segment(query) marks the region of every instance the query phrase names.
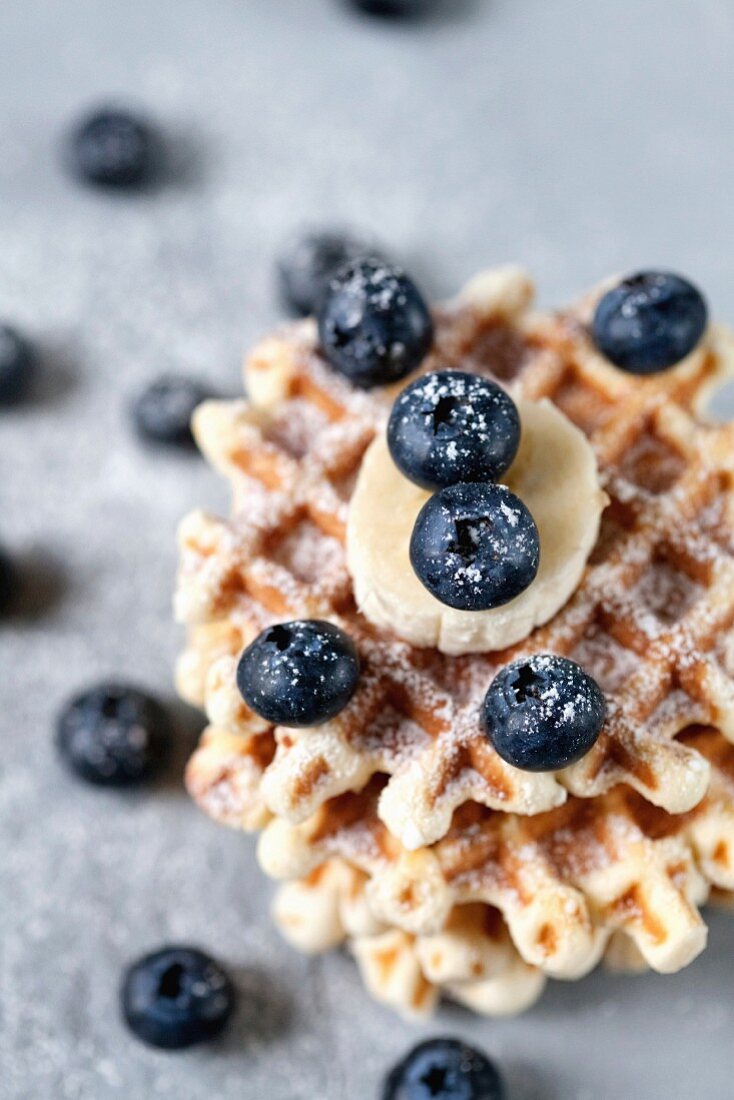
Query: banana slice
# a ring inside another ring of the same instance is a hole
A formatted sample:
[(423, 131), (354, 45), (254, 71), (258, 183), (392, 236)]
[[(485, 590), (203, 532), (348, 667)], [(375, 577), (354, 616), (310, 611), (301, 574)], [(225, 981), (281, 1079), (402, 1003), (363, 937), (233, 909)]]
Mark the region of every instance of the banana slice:
[(579, 583), (589, 555), (598, 537), (600, 517), (608, 499), (600, 486), (595, 456), (587, 439), (556, 406), (545, 399), (539, 402), (517, 401), (523, 430), (520, 450), (504, 481), (529, 509), (539, 528), (541, 551), (538, 575), (526, 590), (504, 606), (481, 612), (459, 611), (443, 605), (423, 587), (409, 562), (409, 541), (418, 512), (430, 494), (403, 477), (391, 459), (384, 434), (377, 437), (365, 455), (350, 505), (347, 534), (347, 557), (359, 608), (372, 623), (393, 630), (399, 637), (418, 647), (434, 647), (453, 655), (502, 649), (523, 639), (537, 626), (547, 622), (566, 602)]

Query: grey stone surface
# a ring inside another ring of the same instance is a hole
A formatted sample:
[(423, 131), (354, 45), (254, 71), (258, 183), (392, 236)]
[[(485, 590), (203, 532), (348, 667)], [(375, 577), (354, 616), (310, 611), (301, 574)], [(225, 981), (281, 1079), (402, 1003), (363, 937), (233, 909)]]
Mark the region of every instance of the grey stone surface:
[[(279, 317), (271, 286), (272, 259), (282, 238), (298, 220), (352, 221), (373, 229), (438, 293), (449, 292), (480, 266), (516, 258), (534, 269), (545, 301), (560, 301), (609, 271), (654, 263), (680, 268), (705, 286), (717, 314), (734, 321), (731, 76), (734, 65), (734, 9), (729, 0), (625, 0), (593, 6), (574, 0), (448, 0), (441, 17), (411, 28), (352, 18), (339, 0), (22, 0), (5, 0), (0, 15), (0, 312), (26, 328), (43, 351), (35, 400), (0, 419), (0, 535), (35, 575), (37, 592), (22, 614), (0, 626), (0, 818), (0, 1095), (9, 1100), (147, 1100), (156, 1096), (188, 1100), (344, 1100), (376, 1096), (382, 1071), (420, 1036), (456, 1032), (492, 1051), (506, 1067), (513, 1100), (679, 1100), (695, 1094), (721, 1100), (734, 1095), (731, 1074), (733, 920), (711, 916), (711, 949), (687, 971), (674, 977), (613, 978), (599, 973), (580, 984), (556, 984), (536, 1009), (518, 1020), (489, 1022), (449, 1009), (425, 1027), (404, 1024), (368, 999), (347, 957), (307, 961), (283, 945), (267, 919), (268, 890), (256, 868), (252, 843), (205, 821), (181, 792), (181, 768), (195, 728), (190, 717), (169, 777), (150, 790), (123, 796), (86, 789), (61, 771), (50, 745), (54, 713), (70, 691), (102, 675), (128, 676), (167, 694), (180, 635), (169, 619), (176, 520), (192, 505), (224, 506), (224, 490), (197, 459), (150, 453), (131, 437), (125, 406), (142, 383), (165, 368), (198, 372), (226, 392), (238, 390), (240, 351)], [(118, 975), (129, 958), (170, 938), (195, 941), (219, 954), (236, 972), (242, 1004), (230, 1037), (206, 1050), (176, 1056), (148, 1051), (130, 1040), (116, 1018)], [(139, 197), (98, 195), (78, 187), (59, 166), (59, 135), (82, 107), (110, 97), (149, 109), (169, 138), (174, 165), (165, 185)]]

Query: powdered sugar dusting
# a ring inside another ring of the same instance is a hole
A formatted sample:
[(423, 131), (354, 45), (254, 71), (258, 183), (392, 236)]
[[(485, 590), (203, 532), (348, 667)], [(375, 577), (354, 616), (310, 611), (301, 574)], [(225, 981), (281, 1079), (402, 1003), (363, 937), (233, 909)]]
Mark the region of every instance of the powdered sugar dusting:
[[(571, 656), (595, 678), (608, 697), (605, 737), (562, 781), (584, 795), (597, 795), (634, 775), (639, 788), (673, 803), (692, 772), (689, 755), (681, 757), (668, 742), (689, 722), (713, 718), (702, 656), (723, 667), (717, 647), (731, 601), (724, 583), (729, 562), (721, 502), (726, 484), (715, 481), (713, 459), (697, 453), (697, 426), (681, 431), (660, 400), (630, 412), (616, 390), (603, 398), (610, 417), (596, 418), (593, 441), (612, 503), (606, 529), (610, 536), (594, 558), (577, 593), (547, 627), (537, 630), (511, 652), (460, 659), (411, 648), (366, 623), (353, 607), (350, 582), (343, 574), (343, 527), (353, 480), (367, 444), (384, 424), (392, 396), (383, 391), (358, 392), (327, 368), (316, 349), (311, 331), (299, 326), (290, 355), (299, 362), (293, 396), (283, 402), (271, 441), (292, 464), (279, 466), (278, 484), (254, 489), (250, 478), (239, 491), (235, 528), (243, 544), (244, 590), (228, 593), (231, 618), (280, 620), (294, 610), (338, 620), (357, 640), (364, 665), (360, 689), (338, 722), (339, 768), (367, 768), (397, 778), (410, 767), (415, 778), (410, 800), (429, 792), (435, 806), (459, 806), (469, 797), (502, 808), (541, 809), (560, 797), (554, 780), (542, 794), (535, 776), (516, 777), (491, 757), (478, 717), (484, 693), (497, 671), (513, 659), (544, 652)], [(518, 392), (554, 397), (554, 386), (589, 388), (589, 379), (566, 364), (536, 335), (533, 349), (516, 334)], [(475, 370), (481, 323), (460, 307), (437, 314), (436, 351), (424, 364), (427, 370), (454, 365)], [(296, 789), (309, 756), (295, 756), (289, 773), (290, 748), (280, 746), (282, 778)], [(466, 546), (478, 547), (487, 535), (480, 523), (466, 524)], [(340, 776), (331, 774), (319, 783), (319, 798), (328, 798)], [(462, 562), (467, 585), (479, 583), (474, 560)], [(573, 719), (576, 700), (562, 698), (562, 720)], [(671, 678), (685, 684), (660, 707)], [(636, 383), (622, 378), (614, 382), (637, 398)], [(499, 509), (503, 522), (514, 531), (512, 509)], [(547, 706), (560, 703), (549, 688)]]

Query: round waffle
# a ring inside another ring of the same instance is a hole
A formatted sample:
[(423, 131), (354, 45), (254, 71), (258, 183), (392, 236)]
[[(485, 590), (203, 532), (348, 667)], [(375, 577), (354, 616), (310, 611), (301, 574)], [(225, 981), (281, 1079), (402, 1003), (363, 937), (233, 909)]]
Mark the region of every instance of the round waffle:
[[(231, 520), (196, 512), (182, 523), (177, 615), (189, 628), (189, 642), (177, 671), (182, 696), (206, 708), (211, 723), (187, 770), (188, 787), (203, 809), (227, 824), (266, 831), (261, 854), (269, 872), (298, 880), (334, 857), (369, 875), (365, 896), (391, 935), (441, 935), (457, 906), (484, 904), (501, 911), (524, 964), (569, 977), (586, 971), (620, 929), (650, 965), (675, 970), (702, 949), (706, 934), (696, 908), (712, 887), (730, 891), (734, 828), (731, 793), (721, 761), (734, 735), (734, 523), (734, 435), (730, 426), (705, 423), (700, 408), (734, 363), (731, 338), (713, 327), (695, 353), (672, 371), (646, 379), (624, 375), (597, 355), (586, 332), (594, 295), (565, 315), (531, 313), (532, 284), (513, 268), (481, 276), (435, 315), (436, 345), (421, 369), (450, 366), (493, 376), (524, 399), (549, 398), (586, 434), (594, 449), (609, 502), (599, 540), (576, 592), (548, 624), (505, 652), (459, 657), (410, 646), (368, 622), (356, 607), (344, 547), (349, 500), (364, 452), (384, 425), (395, 389), (363, 393), (333, 374), (318, 354), (314, 326), (305, 321), (262, 343), (246, 364), (250, 401), (205, 403), (193, 426), (202, 451), (234, 488)], [(595, 676), (607, 695), (608, 719), (596, 747), (580, 762), (556, 774), (523, 773), (502, 762), (485, 739), (478, 719), (484, 692), (500, 667), (521, 655), (543, 651), (571, 656)], [(234, 671), (241, 649), (267, 624), (299, 617), (327, 618), (349, 631), (360, 649), (362, 676), (356, 697), (336, 719), (313, 730), (274, 729), (249, 710), (236, 690)]]
[(734, 749), (717, 732), (701, 728), (687, 732), (685, 742), (709, 760), (712, 778), (707, 796), (689, 814), (671, 815), (647, 803), (631, 789), (622, 786), (592, 800), (570, 798), (563, 807), (534, 817), (500, 814), (469, 803), (457, 811), (449, 833), (432, 847), (409, 853), (390, 835), (377, 815), (380, 781), (374, 781), (359, 794), (347, 793), (325, 807), (306, 824), (296, 825), (275, 818), (262, 835), (259, 852), (263, 868), (275, 878), (301, 878), (330, 858), (339, 857), (369, 876), (365, 891), (372, 911), (380, 921), (417, 936), (440, 932), (455, 906), (482, 902), (500, 910), (523, 960), (555, 977), (578, 978), (594, 967), (612, 934), (623, 932), (649, 967), (662, 972), (672, 972), (688, 964), (705, 946), (706, 930), (698, 910), (713, 888), (734, 890)]
[(355, 957), (366, 985), (375, 998), (409, 1017), (429, 1014), (443, 995), (486, 1015), (511, 1015), (527, 1009), (541, 994), (546, 980), (540, 970), (524, 963), (518, 955), (499, 912), (487, 905), (465, 905), (454, 909), (440, 931), (430, 935), (413, 935), (379, 922), (371, 911), (365, 892), (367, 877), (340, 859), (329, 860), (304, 879), (280, 887), (273, 905), (274, 920), (291, 944), (310, 954), (347, 944)]

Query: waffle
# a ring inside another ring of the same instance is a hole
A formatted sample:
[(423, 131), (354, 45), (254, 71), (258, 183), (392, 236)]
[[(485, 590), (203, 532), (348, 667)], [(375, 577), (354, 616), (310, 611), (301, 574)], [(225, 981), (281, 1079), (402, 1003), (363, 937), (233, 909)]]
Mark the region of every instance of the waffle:
[[(535, 820), (530, 839), (496, 814), (497, 833), (485, 822), (470, 827), (459, 817), (449, 838), (436, 849), (444, 881), (434, 894), (445, 897), (446, 882), (461, 884), (451, 898), (485, 896), (509, 898), (510, 929), (499, 907), (474, 901), (453, 905), (439, 930), (418, 931), (436, 920), (416, 919), (415, 900), (425, 896), (425, 872), (384, 837), (384, 828), (372, 815), (373, 836), (365, 843), (369, 817), (361, 815), (361, 830), (340, 832), (344, 809), (323, 814), (333, 833), (319, 838), (320, 851), (341, 850), (361, 866), (377, 867), (377, 887), (365, 871), (336, 856), (322, 860), (303, 878), (280, 885), (273, 908), (274, 919), (288, 941), (306, 953), (322, 952), (347, 943), (355, 956), (367, 988), (376, 999), (408, 1017), (428, 1015), (443, 996), (485, 1015), (511, 1015), (528, 1009), (542, 994), (548, 976), (571, 978), (591, 968), (601, 956), (607, 969), (629, 972), (679, 968), (696, 955), (706, 941), (698, 908), (704, 901), (734, 909), (734, 751), (715, 731), (700, 729), (685, 734), (714, 764), (714, 780), (704, 802), (688, 815), (672, 817), (629, 796), (612, 808), (583, 803), (587, 823), (579, 829), (568, 808)], [(377, 918), (386, 881), (392, 909)], [(301, 846), (301, 869), (320, 857)], [(393, 906), (398, 883), (401, 897), (397, 912)], [(547, 881), (538, 890), (537, 869)], [(519, 951), (509, 929), (519, 936)], [(287, 841), (280, 851), (294, 851)], [(548, 889), (548, 869), (554, 879)]]
[[(535, 815), (562, 805), (568, 798), (595, 799), (623, 783), (669, 813), (686, 813), (704, 797), (709, 779), (709, 761), (677, 734), (695, 724), (705, 724), (734, 739), (732, 483), (734, 452), (732, 427), (704, 424), (697, 410), (734, 363), (731, 338), (713, 327), (697, 350), (676, 369), (649, 379), (633, 378), (611, 367), (593, 351), (584, 324), (592, 299), (566, 315), (535, 315), (528, 310), (532, 289), (526, 276), (513, 270), (482, 276), (436, 315), (436, 346), (423, 367), (453, 366), (493, 375), (525, 398), (549, 397), (586, 433), (595, 449), (609, 503), (598, 544), (577, 592), (553, 620), (510, 651), (462, 658), (414, 648), (370, 625), (356, 609), (343, 549), (349, 495), (364, 451), (385, 421), (394, 391), (357, 392), (327, 367), (316, 352), (313, 323), (304, 322), (261, 344), (246, 366), (252, 402), (206, 403), (195, 416), (196, 438), (210, 462), (232, 483), (234, 504), (230, 522), (197, 512), (182, 523), (177, 614), (190, 627), (189, 646), (179, 665), (178, 682), (183, 697), (205, 706), (212, 724), (189, 768), (188, 784), (197, 801), (220, 821), (258, 829), (270, 813), (294, 823), (307, 821), (326, 803), (383, 775), (377, 815), (404, 848), (417, 851), (445, 836), (456, 810), (469, 802), (510, 813)], [(478, 711), (488, 684), (506, 661), (540, 650), (572, 656), (596, 675), (608, 698), (608, 722), (595, 748), (580, 762), (557, 774), (523, 773), (502, 762), (482, 734)], [(359, 646), (363, 669), (359, 690), (342, 715), (315, 730), (273, 729), (246, 708), (234, 685), (236, 655), (266, 624), (298, 617), (328, 618), (347, 629)]]
[(264, 833), (263, 847), (273, 852), (280, 871), (286, 859), (293, 875), (312, 867), (308, 875), (280, 886), (272, 909), (277, 924), (291, 944), (311, 954), (349, 943), (371, 995), (406, 1016), (427, 1015), (443, 995), (485, 1015), (509, 1015), (526, 1010), (542, 993), (547, 977), (576, 978), (591, 969), (601, 957), (609, 969), (636, 972), (649, 969), (674, 972), (692, 960), (704, 947), (707, 933), (698, 908), (705, 902), (734, 908), (734, 750), (716, 731), (698, 728), (683, 736), (711, 762), (713, 779), (705, 800), (687, 815), (670, 816), (626, 790), (589, 802), (577, 802), (532, 820), (460, 810), (448, 837), (420, 859), (399, 849), (366, 803), (367, 794), (342, 796), (341, 805), (325, 808), (309, 830), (295, 826), (299, 842), (279, 834), (282, 824)]
[(375, 998), (407, 1016), (428, 1016), (443, 995), (486, 1015), (511, 1015), (525, 1010), (541, 995), (546, 980), (541, 971), (521, 961), (498, 910), (481, 904), (456, 907), (439, 933), (419, 937), (383, 924), (374, 917), (366, 896), (367, 876), (339, 859), (330, 859), (301, 880), (281, 886), (274, 901), (273, 915), (284, 936), (297, 948), (308, 953), (319, 953), (346, 943), (355, 956), (366, 985)]
[(675, 972), (690, 963), (705, 946), (706, 928), (697, 908), (707, 900), (711, 889), (734, 890), (734, 749), (715, 731), (703, 728), (688, 731), (683, 739), (710, 762), (712, 780), (706, 796), (688, 815), (671, 815), (649, 804), (630, 788), (620, 787), (593, 800), (570, 798), (564, 806), (535, 817), (501, 814), (470, 803), (458, 810), (448, 834), (431, 848), (412, 853), (403, 849), (378, 818), (379, 781), (328, 804), (306, 824), (296, 825), (274, 818), (261, 837), (259, 853), (263, 868), (274, 877), (300, 879), (335, 857), (369, 876), (364, 890), (372, 913), (383, 923), (417, 937), (440, 933), (457, 905), (486, 904), (500, 911), (523, 961), (551, 976), (568, 979), (581, 977), (596, 965), (613, 935), (631, 941), (635, 957), (659, 972)]
[[(577, 979), (604, 957), (612, 967), (674, 971), (690, 962), (705, 946), (706, 930), (698, 908), (707, 900), (730, 904), (734, 891), (734, 552), (734, 432), (703, 419), (710, 394), (733, 373), (734, 345), (725, 331), (711, 327), (699, 349), (673, 371), (643, 380), (616, 371), (595, 353), (586, 333), (595, 294), (564, 315), (531, 313), (532, 284), (513, 269), (481, 276), (436, 314), (436, 346), (422, 369), (454, 366), (495, 377), (519, 397), (551, 399), (585, 432), (595, 451), (608, 497), (600, 538), (576, 593), (550, 623), (505, 652), (458, 658), (411, 646), (369, 623), (356, 609), (344, 546), (349, 500), (365, 449), (384, 425), (395, 391), (356, 392), (319, 359), (313, 323), (301, 323), (262, 343), (246, 364), (250, 401), (206, 403), (195, 416), (195, 435), (210, 463), (232, 483), (233, 509), (230, 521), (196, 511), (181, 524), (177, 615), (188, 627), (188, 643), (176, 670), (181, 696), (206, 710), (210, 722), (187, 769), (187, 786), (197, 803), (219, 822), (246, 830), (262, 830), (259, 857), (268, 874), (286, 881), (276, 896), (275, 917), (291, 942), (313, 952), (347, 941), (374, 996), (404, 1012), (426, 1013), (443, 994), (488, 1014), (519, 1011), (538, 997), (547, 976)], [(595, 677), (607, 695), (608, 719), (596, 747), (580, 762), (554, 775), (513, 770), (494, 753), (481, 732), (479, 711), (487, 685), (508, 661), (539, 651), (570, 655)], [(269, 624), (299, 617), (327, 618), (346, 629), (359, 647), (362, 670), (358, 692), (338, 718), (313, 730), (274, 728), (250, 711), (236, 689), (235, 671), (242, 648)]]

